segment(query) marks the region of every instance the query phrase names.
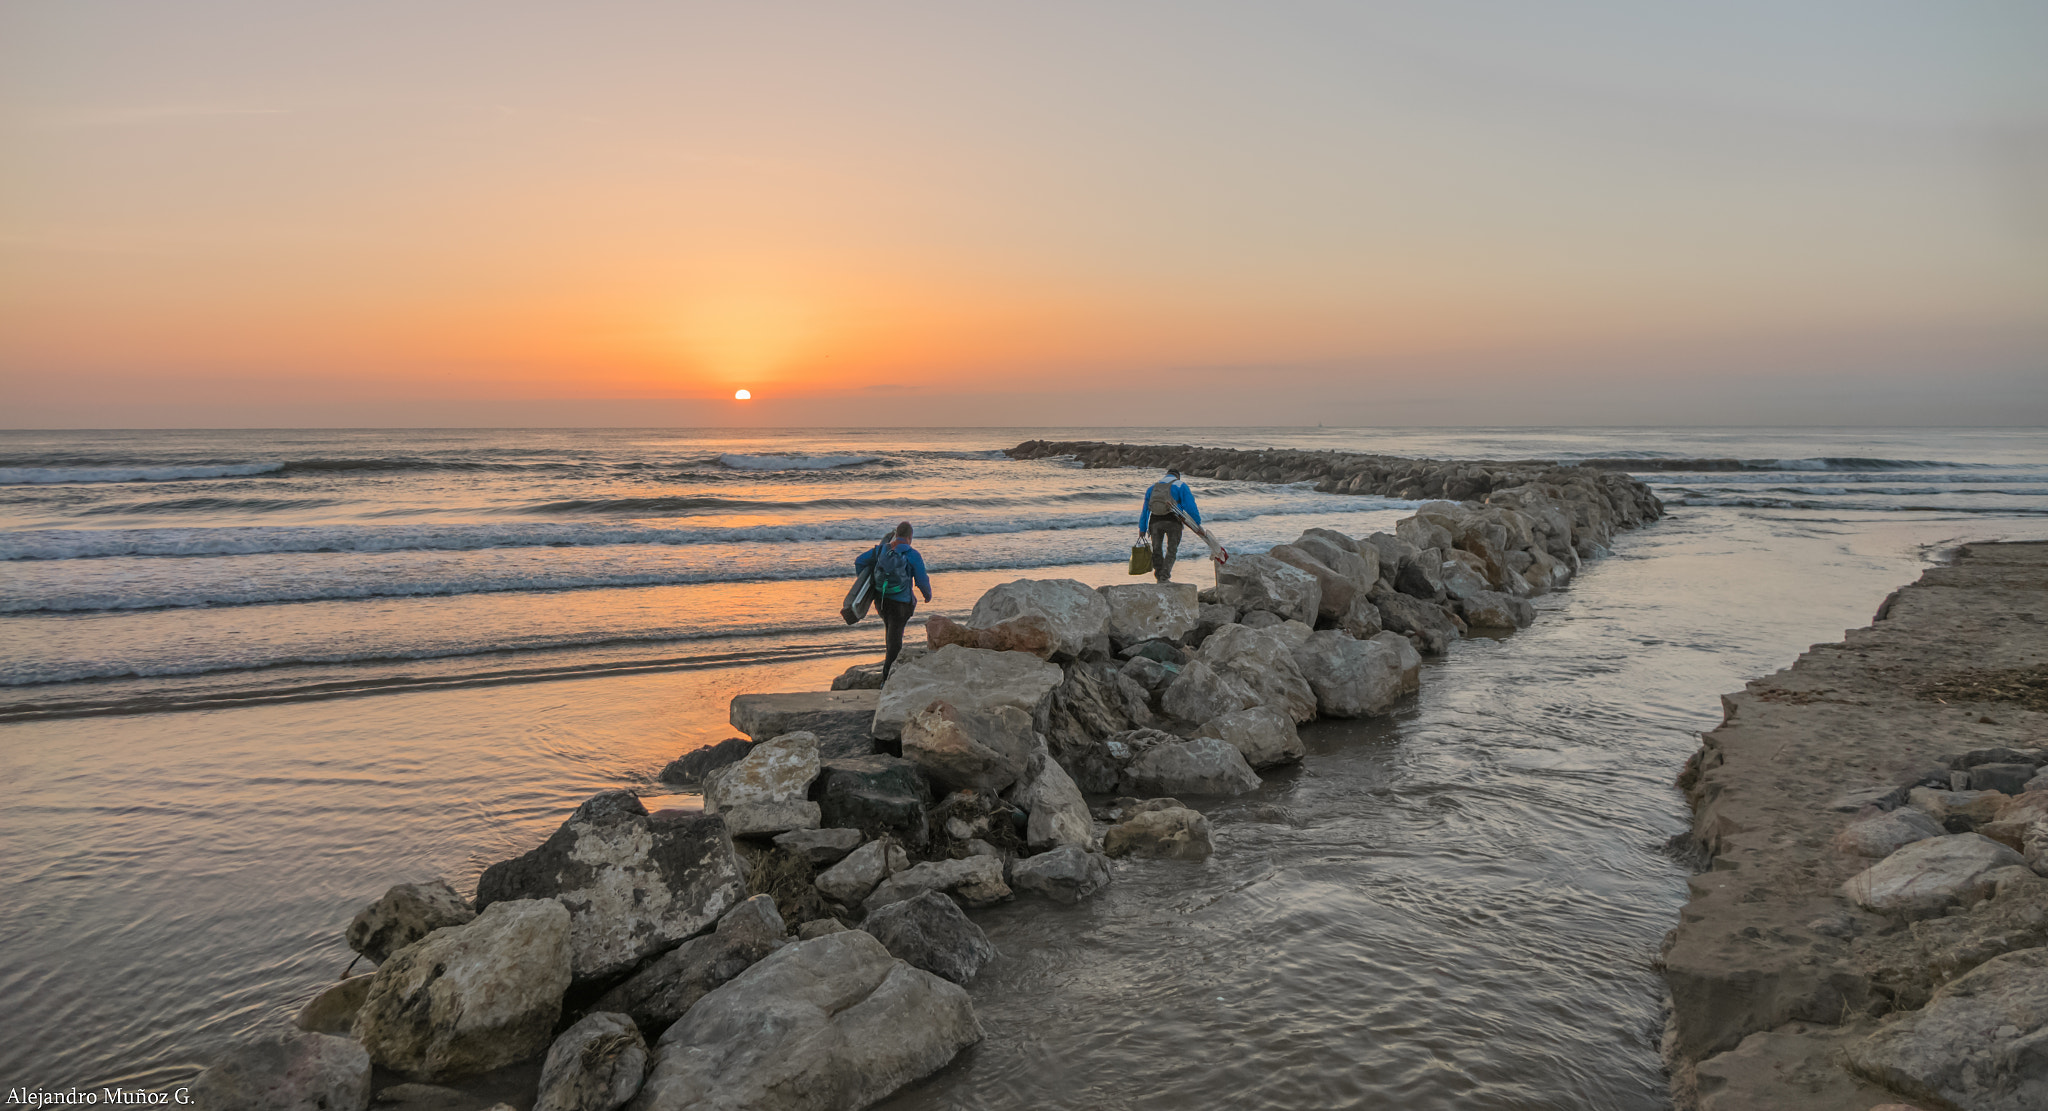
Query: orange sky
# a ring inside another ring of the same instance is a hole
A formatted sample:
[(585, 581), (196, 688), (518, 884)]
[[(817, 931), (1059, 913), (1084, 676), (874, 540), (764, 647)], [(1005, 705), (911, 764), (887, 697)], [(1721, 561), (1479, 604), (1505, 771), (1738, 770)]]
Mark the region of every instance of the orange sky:
[[(1659, 421), (1707, 375), (1889, 397), (1893, 417), (2048, 424), (2048, 15), (2017, 5), (1730, 5), (1695, 13), (1564, 3), (1535, 18), (1513, 4), (748, 5), (268, 4), (79, 3), (0, 7), (0, 369), (11, 425), (432, 423), (820, 423), (1102, 423), (1099, 405), (1130, 423), (1304, 423), (1389, 402), (1517, 384), (1581, 398), (1587, 423)], [(1421, 423), (1460, 423), (1456, 404), (1415, 402)], [(1518, 408), (1494, 398), (1475, 421), (1512, 423)], [(1772, 424), (1784, 410), (1760, 396), (1746, 419)], [(1146, 420), (1147, 391), (1177, 394)]]

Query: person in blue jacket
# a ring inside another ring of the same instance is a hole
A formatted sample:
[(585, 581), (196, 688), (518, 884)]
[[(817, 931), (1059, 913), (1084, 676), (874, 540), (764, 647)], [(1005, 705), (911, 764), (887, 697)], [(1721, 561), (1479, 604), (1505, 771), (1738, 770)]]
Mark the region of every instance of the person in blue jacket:
[(1199, 527), (1201, 519), (1193, 494), (1176, 469), (1168, 469), (1164, 478), (1148, 487), (1143, 499), (1138, 525), (1141, 541), (1149, 536), (1153, 574), (1157, 582), (1169, 582), (1183, 531), (1183, 518)]
[(860, 555), (855, 562), (856, 575), (881, 561), (876, 573), (887, 581), (877, 584), (878, 609), (885, 625), (885, 658), (882, 676), (885, 683), (902, 647), (904, 631), (916, 608), (916, 600), (912, 593), (913, 584), (928, 604), (933, 596), (925, 564), (920, 554), (911, 546), (912, 526), (907, 520), (896, 525), (893, 537)]

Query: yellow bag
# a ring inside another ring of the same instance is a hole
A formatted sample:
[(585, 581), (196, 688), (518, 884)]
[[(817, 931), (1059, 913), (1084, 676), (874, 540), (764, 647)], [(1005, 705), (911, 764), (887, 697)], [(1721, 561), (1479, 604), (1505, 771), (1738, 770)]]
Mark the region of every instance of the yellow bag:
[(1149, 547), (1141, 543), (1132, 545), (1129, 566), (1129, 574), (1136, 575), (1149, 573), (1152, 569), (1151, 553)]

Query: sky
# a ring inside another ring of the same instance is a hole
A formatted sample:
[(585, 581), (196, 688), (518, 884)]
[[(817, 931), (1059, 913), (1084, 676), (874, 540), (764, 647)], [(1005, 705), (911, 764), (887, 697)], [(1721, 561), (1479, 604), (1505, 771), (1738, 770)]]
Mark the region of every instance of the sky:
[(1129, 0), (810, 3), (194, 0), (0, 0), (0, 427), (679, 425), (2048, 424), (2048, 6), (2033, 1), (1610, 3)]

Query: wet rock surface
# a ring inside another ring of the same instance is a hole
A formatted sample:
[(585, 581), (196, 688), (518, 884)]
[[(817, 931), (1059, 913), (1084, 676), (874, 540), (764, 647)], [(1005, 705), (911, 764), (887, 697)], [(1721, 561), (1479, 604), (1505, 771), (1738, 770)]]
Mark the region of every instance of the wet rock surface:
[(965, 991), (955, 984), (901, 962), (867, 932), (850, 929), (787, 946), (705, 998), (658, 1041), (656, 1065), (631, 1107), (636, 1111), (674, 1111), (710, 1107), (740, 1111), (822, 1111), (866, 1107), (947, 1063), (982, 1035)]
[(426, 936), (436, 929), (465, 924), (476, 916), (469, 904), (444, 881), (393, 885), (383, 896), (356, 915), (346, 930), (345, 939), (351, 949), (376, 962), (381, 962), (393, 952)]
[(545, 1056), (534, 1111), (613, 1111), (636, 1095), (644, 1079), (649, 1053), (640, 1030), (627, 1015), (600, 1011), (586, 1015), (556, 1038)]
[[(2011, 702), (1963, 702), (1940, 679), (1960, 669), (2012, 669), (2048, 655), (2048, 628), (2026, 615), (2048, 611), (2048, 543), (1972, 544), (1891, 597), (1878, 621), (1837, 644), (1816, 645), (1792, 667), (1724, 698), (1724, 724), (1709, 733), (1679, 781), (1694, 807), (1692, 846), (1712, 868), (1692, 877), (1692, 897), (1662, 956), (1674, 1008), (1664, 1042), (1678, 1105), (1771, 1108), (1854, 1106), (1874, 1087), (1898, 1101), (1926, 1107), (2042, 1107), (2048, 1055), (2022, 1046), (2039, 1021), (2030, 995), (2048, 939), (2048, 885), (2023, 849), (2035, 822), (2030, 804), (2002, 790), (2031, 761), (2048, 716)], [(1766, 1061), (1785, 1064), (1778, 1074), (1756, 1071)], [(1740, 1089), (1740, 1104), (1716, 1094)], [(1985, 833), (2020, 840), (2018, 849)]]
[(967, 984), (997, 952), (982, 930), (969, 919), (952, 899), (931, 890), (907, 899), (892, 902), (870, 913), (860, 927), (881, 942), (891, 954), (913, 966), (959, 984)]
[(769, 895), (756, 895), (740, 904), (724, 917), (712, 933), (691, 939), (641, 968), (622, 983), (609, 990), (591, 1006), (596, 1010), (626, 1014), (645, 1033), (657, 1036), (704, 995), (727, 982), (784, 943), (784, 925)]
[(501, 900), (554, 899), (569, 910), (574, 973), (579, 980), (597, 979), (627, 970), (640, 961), (709, 927), (746, 895), (743, 872), (724, 822), (715, 816), (650, 817), (631, 791), (601, 793), (581, 805), (545, 843), (521, 857), (490, 866), (479, 879), (477, 900), (480, 911)]
[(232, 1048), (193, 1082), (190, 1096), (197, 1107), (225, 1111), (363, 1111), (371, 1100), (371, 1059), (362, 1046), (349, 1038), (292, 1030), (270, 1032)]
[(416, 1080), (430, 1082), (478, 1074), (538, 1054), (549, 1044), (571, 977), (571, 917), (561, 904), (550, 898), (494, 902), (467, 925), (445, 929), (392, 955), (377, 972), (354, 1024), (354, 1034), (377, 1064)]

